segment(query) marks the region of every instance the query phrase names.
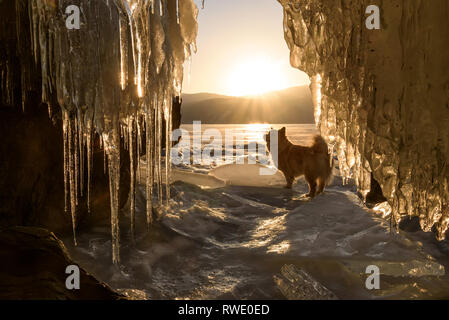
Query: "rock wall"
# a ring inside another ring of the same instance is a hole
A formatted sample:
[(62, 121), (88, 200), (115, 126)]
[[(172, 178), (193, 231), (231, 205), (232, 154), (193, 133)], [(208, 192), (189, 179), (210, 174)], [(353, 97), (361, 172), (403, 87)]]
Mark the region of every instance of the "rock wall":
[(123, 295), (116, 293), (108, 286), (99, 282), (80, 267), (80, 290), (67, 290), (66, 285), (66, 279), (69, 275), (65, 273), (67, 266), (76, 264), (69, 255), (63, 243), (52, 233), (44, 229), (29, 227), (15, 227), (3, 230), (0, 234), (0, 259), (4, 262), (0, 266), (0, 300), (7, 300), (111, 300), (126, 299)]
[[(395, 223), (407, 216), (418, 216), (423, 231), (437, 231), (438, 239), (443, 239), (449, 226), (449, 68), (447, 61), (449, 46), (447, 39), (449, 32), (449, 2), (445, 0), (368, 0), (278, 0), (284, 8), (284, 25), (285, 37), (291, 52), (291, 63), (293, 67), (303, 70), (311, 77), (315, 103), (315, 115), (322, 133), (337, 150), (341, 173), (346, 177), (355, 179), (362, 194), (367, 196), (374, 178), (379, 184), (392, 209)], [(380, 8), (381, 30), (368, 30), (365, 25), (367, 7), (374, 4)]]

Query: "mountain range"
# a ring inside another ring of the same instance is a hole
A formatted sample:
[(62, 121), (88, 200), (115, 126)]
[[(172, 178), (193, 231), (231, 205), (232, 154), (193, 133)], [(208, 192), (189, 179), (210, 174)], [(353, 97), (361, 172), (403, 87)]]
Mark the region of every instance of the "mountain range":
[(182, 113), (182, 124), (192, 124), (192, 122), (201, 120), (202, 124), (237, 124), (256, 123), (297, 124), (314, 123), (314, 118), (312, 97), (308, 86), (291, 87), (285, 90), (269, 92), (263, 95), (238, 97), (207, 93), (183, 94)]

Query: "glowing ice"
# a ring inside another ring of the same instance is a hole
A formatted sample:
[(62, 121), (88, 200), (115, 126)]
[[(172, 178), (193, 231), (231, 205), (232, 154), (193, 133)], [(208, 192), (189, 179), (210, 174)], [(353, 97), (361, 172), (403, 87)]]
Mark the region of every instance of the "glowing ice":
[[(132, 234), (134, 230), (135, 169), (140, 165), (138, 159), (143, 148), (141, 138), (146, 136), (148, 207), (148, 223), (151, 223), (153, 189), (162, 205), (162, 177), (169, 184), (170, 164), (168, 156), (162, 166), (162, 148), (170, 149), (170, 144), (161, 142), (163, 129), (167, 138), (171, 133), (171, 105), (173, 97), (180, 94), (183, 77), (183, 65), (195, 46), (198, 10), (193, 0), (175, 0), (157, 1), (135, 0), (95, 1), (81, 0), (77, 4), (82, 11), (80, 30), (68, 30), (65, 26), (63, 0), (57, 3), (41, 0), (30, 0), (28, 4), (32, 33), (32, 45), (35, 61), (40, 62), (42, 75), (42, 100), (52, 108), (54, 96), (63, 112), (64, 172), (64, 183), (66, 203), (66, 211), (72, 215), (73, 229), (75, 244), (76, 215), (79, 197), (87, 190), (88, 204), (90, 210), (92, 164), (92, 153), (94, 134), (98, 134), (104, 149), (110, 184), (112, 242), (114, 263), (119, 263), (119, 198), (121, 142), (129, 152), (131, 177), (130, 196)], [(87, 166), (87, 189), (85, 185), (84, 171)], [(169, 189), (166, 185), (165, 195), (168, 205)]]

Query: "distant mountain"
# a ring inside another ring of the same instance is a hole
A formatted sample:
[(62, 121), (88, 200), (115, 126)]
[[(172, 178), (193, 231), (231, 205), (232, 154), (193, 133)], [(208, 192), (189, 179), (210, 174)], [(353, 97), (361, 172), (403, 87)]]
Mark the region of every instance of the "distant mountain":
[(207, 93), (189, 94), (183, 94), (182, 115), (182, 124), (188, 124), (200, 120), (205, 124), (234, 124), (257, 123), (295, 124), (314, 123), (313, 104), (309, 86), (300, 86), (278, 91), (271, 92), (260, 96), (236, 97)]

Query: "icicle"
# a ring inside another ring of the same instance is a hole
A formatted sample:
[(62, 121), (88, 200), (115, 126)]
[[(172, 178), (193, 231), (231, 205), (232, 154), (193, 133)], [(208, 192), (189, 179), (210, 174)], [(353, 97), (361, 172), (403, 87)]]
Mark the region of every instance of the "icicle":
[(114, 264), (120, 264), (119, 249), (119, 243), (120, 239), (119, 230), (119, 197), (120, 175), (120, 141), (118, 124), (114, 124), (111, 132), (103, 134), (106, 153), (108, 157), (109, 181), (110, 195), (111, 217), (112, 250), (113, 255), (112, 258)]
[(163, 194), (162, 189), (162, 164), (161, 166), (162, 160), (162, 108), (161, 103), (162, 102), (157, 99), (157, 104), (156, 108), (157, 112), (157, 133), (156, 137), (157, 141), (157, 148), (156, 146), (157, 154), (157, 186), (158, 194), (159, 206), (162, 207)]
[(135, 123), (133, 117), (129, 117), (128, 122), (128, 138), (129, 146), (130, 168), (130, 190), (129, 194), (130, 200), (130, 208), (131, 236), (134, 241), (135, 217), (135, 184), (136, 186), (135, 177), (134, 160), (135, 154), (134, 156), (135, 134), (134, 125)]
[(63, 134), (64, 164), (64, 194), (65, 204), (64, 208), (66, 213), (68, 212), (69, 190), (69, 158), (68, 141), (69, 119), (67, 111), (63, 111)]
[(141, 38), (137, 37), (138, 41), (137, 44), (138, 49), (137, 62), (137, 80), (136, 78), (137, 83), (137, 87), (138, 97), (143, 97), (144, 94), (142, 80), (142, 56), (140, 48), (141, 44), (140, 39)]
[(75, 187), (76, 189), (75, 175), (76, 171), (75, 166), (75, 161), (74, 156), (76, 152), (76, 148), (74, 148), (73, 143), (74, 135), (76, 138), (76, 134), (74, 134), (72, 120), (69, 116), (68, 123), (68, 146), (69, 154), (68, 156), (69, 160), (69, 164), (68, 168), (69, 172), (70, 196), (70, 202), (72, 222), (72, 228), (75, 247), (77, 245), (76, 234), (76, 209), (77, 203), (76, 196), (76, 192)]
[[(172, 93), (180, 94), (183, 76), (183, 66), (187, 58), (191, 65), (191, 55), (195, 48), (198, 10), (193, 0), (178, 0), (164, 1), (158, 0), (108, 1), (94, 1), (83, 10), (83, 21), (95, 31), (92, 36), (80, 38), (78, 32), (67, 32), (64, 19), (55, 19), (54, 12), (64, 9), (61, 0), (54, 5), (41, 0), (31, 0), (23, 4), (28, 6), (30, 25), (30, 43), (34, 61), (41, 71), (43, 102), (57, 101), (63, 107), (64, 182), (65, 211), (71, 213), (74, 241), (76, 245), (76, 219), (79, 197), (86, 193), (85, 184), (87, 180), (87, 209), (91, 212), (91, 198), (94, 140), (97, 133), (104, 152), (104, 172), (109, 174), (111, 202), (111, 223), (114, 263), (119, 263), (119, 234), (118, 217), (120, 169), (120, 136), (131, 157), (131, 219), (134, 220), (134, 198), (136, 178), (140, 179), (140, 155), (143, 149), (142, 141), (146, 133), (146, 162), (147, 224), (151, 224), (153, 204), (157, 194), (160, 207), (164, 197), (163, 186), (165, 174), (165, 199), (168, 205), (170, 194), (170, 140), (161, 141), (163, 133), (169, 139), (172, 131), (171, 125)], [(31, 84), (22, 73), (22, 90)], [(165, 148), (165, 163), (162, 155)]]
[[(120, 39), (120, 60), (121, 74), (120, 78), (121, 84), (121, 90), (125, 90), (127, 82), (128, 82), (128, 44), (127, 29), (123, 23), (121, 18), (119, 19)], [(131, 32), (132, 34), (132, 29)]]
[(86, 137), (87, 143), (86, 141), (87, 147), (87, 163), (88, 169), (87, 176), (88, 174), (87, 191), (87, 204), (89, 214), (91, 211), (91, 186), (92, 168), (92, 164), (93, 160), (92, 155), (92, 120), (89, 118), (87, 121), (87, 139)]
[(75, 186), (74, 184), (75, 192), (75, 202), (76, 206), (78, 206), (78, 202), (79, 192), (78, 194), (79, 186), (79, 166), (78, 143), (79, 145), (78, 136), (78, 128), (77, 121), (78, 123), (77, 117), (75, 117), (73, 125), (74, 129), (73, 136), (74, 134), (74, 148), (73, 150), (75, 162), (74, 163), (74, 180)]
[[(190, 85), (191, 79), (191, 71), (192, 61), (192, 57), (189, 53), (188, 55), (187, 62), (186, 61), (187, 65), (187, 84)], [(187, 55), (187, 52), (186, 53)]]
[(165, 129), (166, 127), (165, 135), (166, 139), (165, 140), (166, 143), (165, 148), (165, 178), (166, 198), (166, 205), (168, 208), (170, 196), (170, 171), (171, 163), (170, 159), (171, 145), (171, 140), (170, 138), (172, 129), (171, 124), (172, 100), (171, 99), (168, 101), (166, 100), (164, 104), (165, 106), (164, 110), (165, 120)]
[(152, 145), (153, 147), (152, 140), (153, 138), (151, 133), (153, 126), (151, 114), (151, 109), (146, 111), (145, 117), (146, 131), (146, 169), (147, 173), (146, 180), (146, 208), (147, 226), (149, 227), (152, 222), (152, 209), (153, 205), (152, 203), (153, 181), (153, 168)]
[(78, 131), (79, 153), (79, 180), (80, 194), (81, 198), (83, 196), (84, 186), (84, 134), (83, 117), (80, 113), (79, 109), (78, 111)]
[(311, 78), (311, 82), (310, 87), (312, 94), (312, 98), (314, 107), (314, 111), (315, 123), (319, 130), (320, 126), (321, 105), (322, 95), (321, 90), (322, 86), (322, 82), (321, 75), (317, 74)]
[(136, 124), (137, 126), (137, 170), (137, 181), (140, 181), (141, 177), (140, 168), (140, 157), (142, 148), (141, 139), (141, 129), (140, 116), (137, 116)]
[(134, 41), (135, 43), (135, 37), (134, 35), (135, 33), (133, 20), (130, 19), (129, 25), (131, 37), (131, 46), (133, 58), (134, 72), (134, 82), (136, 85), (137, 81), (137, 71), (135, 67), (136, 65), (136, 51)]

